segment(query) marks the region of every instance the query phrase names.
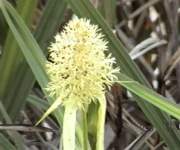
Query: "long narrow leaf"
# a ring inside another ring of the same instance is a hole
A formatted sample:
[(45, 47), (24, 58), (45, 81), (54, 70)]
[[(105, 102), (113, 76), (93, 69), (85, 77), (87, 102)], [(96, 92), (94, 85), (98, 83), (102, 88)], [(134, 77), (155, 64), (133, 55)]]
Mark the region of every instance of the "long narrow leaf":
[(135, 94), (140, 97), (157, 107), (169, 114), (176, 118), (180, 120), (180, 107), (179, 107), (175, 104), (170, 102), (165, 98), (152, 90), (140, 84), (136, 81), (135, 81), (121, 73), (118, 74), (119, 78), (123, 81), (118, 82), (122, 85), (127, 88), (127, 89)]
[[(9, 3), (5, 1), (3, 1), (4, 3), (2, 4), (1, 5), (2, 11), (8, 24), (10, 27), (12, 32), (16, 38), (17, 41), (29, 65), (30, 65), (35, 76), (41, 86), (42, 87), (46, 87), (46, 86), (48, 82), (48, 77), (45, 71), (44, 66), (45, 68), (44, 64), (46, 60), (44, 55), (37, 43), (28, 29), (24, 26), (21, 25), (23, 24), (24, 24), (22, 20), (17, 13)], [(3, 5), (5, 4), (5, 5), (7, 8), (7, 10), (12, 14), (10, 15), (15, 15), (17, 16), (13, 18), (17, 25), (16, 26), (18, 27), (15, 27), (15, 24), (13, 24), (11, 19), (8, 13)], [(23, 37), (21, 35), (22, 33)], [(33, 42), (28, 42), (31, 41)], [(31, 52), (30, 50), (31, 48)], [(21, 29), (20, 27), (21, 26)]]
[[(14, 142), (18, 150), (23, 150), (25, 147), (23, 140), (19, 133), (15, 131), (7, 131), (7, 132), (10, 137)], [(11, 124), (12, 122), (8, 114), (7, 115), (7, 110), (6, 112), (5, 108), (1, 102), (0, 103), (0, 110), (1, 114), (5, 120), (7, 124)]]
[(58, 29), (59, 25), (63, 22), (64, 18), (65, 8), (66, 10), (67, 4), (66, 5), (65, 0), (48, 0), (48, 1), (45, 8), (43, 15), (40, 20), (40, 24), (38, 26), (34, 35), (40, 46), (44, 52), (45, 53), (47, 53), (47, 46), (48, 46), (50, 41), (51, 41), (54, 34)]
[(16, 150), (16, 148), (10, 143), (6, 137), (4, 137), (4, 135), (0, 133), (0, 149), (5, 150)]
[[(21, 97), (18, 97), (17, 90), (22, 90), (26, 90), (26, 87), (25, 87), (21, 89), (20, 86), (21, 82), (22, 84), (22, 77), (24, 73), (21, 68), (21, 67), (23, 63), (24, 57), (19, 49), (18, 45), (11, 32), (12, 31), (9, 31), (4, 45), (3, 48), (3, 52), (0, 61), (1, 82), (0, 87), (0, 96), (4, 105), (6, 108), (11, 117), (11, 118), (15, 118), (16, 115), (24, 103), (21, 101), (24, 101), (23, 98), (24, 91), (21, 93)], [(36, 9), (37, 0), (27, 1), (22, 0), (18, 0), (17, 3), (17, 10), (20, 14), (27, 26), (31, 23), (32, 14), (33, 14), (35, 7)], [(28, 79), (31, 80), (31, 78)], [(14, 111), (17, 110), (19, 110), (18, 111)], [(10, 115), (13, 114), (12, 116)]]

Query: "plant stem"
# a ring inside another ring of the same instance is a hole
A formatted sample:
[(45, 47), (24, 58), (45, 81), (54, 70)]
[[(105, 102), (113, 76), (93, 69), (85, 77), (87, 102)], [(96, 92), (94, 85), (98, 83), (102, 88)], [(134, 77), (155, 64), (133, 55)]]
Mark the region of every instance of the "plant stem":
[(100, 99), (100, 103), (98, 111), (98, 115), (97, 130), (97, 137), (96, 150), (104, 150), (104, 129), (105, 123), (106, 107), (106, 101), (104, 96), (103, 96), (101, 101)]
[(83, 111), (83, 150), (88, 150), (88, 135), (87, 122), (87, 116), (86, 111)]
[(71, 106), (66, 106), (65, 109), (64, 117), (63, 122), (63, 150), (75, 150), (75, 135), (76, 119), (76, 108), (75, 108)]

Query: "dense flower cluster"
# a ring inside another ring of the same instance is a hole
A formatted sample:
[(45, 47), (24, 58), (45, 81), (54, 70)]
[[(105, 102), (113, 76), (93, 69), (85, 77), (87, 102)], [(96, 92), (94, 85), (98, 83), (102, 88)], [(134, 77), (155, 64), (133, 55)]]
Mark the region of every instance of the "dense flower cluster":
[(110, 84), (117, 79), (115, 73), (119, 71), (119, 69), (112, 69), (115, 62), (114, 58), (111, 57), (111, 55), (106, 56), (104, 52), (108, 50), (107, 43), (103, 38), (103, 36), (100, 32), (98, 26), (90, 24), (90, 21), (85, 19), (80, 19), (76, 17), (70, 21), (61, 33), (55, 36), (55, 42), (51, 44), (50, 49), (50, 56), (49, 60), (46, 65), (48, 73), (50, 77), (50, 81), (47, 87), (49, 94), (57, 99), (61, 100), (63, 105), (71, 105), (81, 109), (91, 102), (100, 98), (104, 95), (106, 86), (112, 85)]

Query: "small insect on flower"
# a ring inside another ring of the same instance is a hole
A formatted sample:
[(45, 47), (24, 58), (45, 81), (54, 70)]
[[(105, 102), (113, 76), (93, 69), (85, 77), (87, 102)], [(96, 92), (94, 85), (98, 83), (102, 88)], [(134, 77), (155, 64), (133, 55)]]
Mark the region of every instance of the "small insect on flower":
[(91, 101), (95, 101), (100, 98), (104, 95), (106, 87), (110, 86), (118, 78), (114, 75), (120, 70), (117, 68), (113, 69), (115, 59), (111, 57), (110, 53), (107, 57), (104, 53), (108, 50), (107, 41), (104, 40), (104, 36), (100, 32), (100, 30), (97, 25), (91, 25), (90, 20), (84, 19), (80, 19), (75, 17), (65, 26), (63, 31), (55, 36), (55, 42), (51, 44), (49, 49), (50, 55), (49, 60), (46, 65), (47, 71), (50, 78), (50, 81), (46, 89), (50, 96), (55, 97), (56, 101), (60, 101), (55, 103), (52, 110), (60, 104), (65, 105), (63, 106), (70, 105), (78, 109), (84, 109)]

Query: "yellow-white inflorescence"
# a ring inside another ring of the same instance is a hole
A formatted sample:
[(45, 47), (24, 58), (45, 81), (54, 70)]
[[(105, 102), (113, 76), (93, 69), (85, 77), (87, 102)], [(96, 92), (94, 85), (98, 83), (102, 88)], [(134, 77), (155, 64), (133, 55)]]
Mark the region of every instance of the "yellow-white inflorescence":
[(107, 43), (103, 38), (103, 36), (100, 32), (98, 26), (90, 24), (90, 21), (86, 19), (80, 19), (76, 17), (69, 22), (65, 27), (63, 31), (55, 36), (55, 42), (51, 44), (50, 49), (50, 61), (47, 62), (47, 71), (50, 77), (50, 81), (48, 85), (47, 90), (50, 95), (61, 101), (62, 105), (71, 105), (79, 109), (83, 108), (92, 101), (99, 99), (104, 95), (106, 87), (110, 86), (113, 82), (117, 79), (115, 75), (120, 69), (112, 69), (115, 62), (114, 58), (111, 57), (111, 55), (106, 56), (104, 52), (108, 50)]

